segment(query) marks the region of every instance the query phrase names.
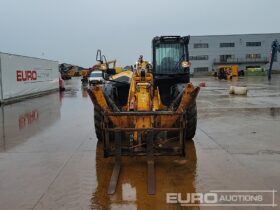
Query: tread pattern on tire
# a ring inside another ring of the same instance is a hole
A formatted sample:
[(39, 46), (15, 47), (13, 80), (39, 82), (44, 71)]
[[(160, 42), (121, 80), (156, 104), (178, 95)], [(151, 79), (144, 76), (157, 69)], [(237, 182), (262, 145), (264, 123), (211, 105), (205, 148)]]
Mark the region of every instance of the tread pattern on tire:
[(102, 115), (99, 107), (95, 106), (94, 107), (94, 120), (95, 130), (98, 141), (103, 141), (103, 137), (101, 127)]
[(194, 103), (187, 109), (186, 114), (187, 125), (186, 132), (186, 140), (191, 140), (195, 136), (197, 125), (197, 108), (196, 103)]

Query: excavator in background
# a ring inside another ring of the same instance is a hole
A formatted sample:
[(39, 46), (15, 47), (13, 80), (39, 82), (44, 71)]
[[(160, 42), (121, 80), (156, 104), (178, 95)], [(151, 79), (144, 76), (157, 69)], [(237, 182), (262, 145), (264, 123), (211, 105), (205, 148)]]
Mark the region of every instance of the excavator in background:
[(155, 156), (185, 156), (185, 141), (193, 138), (196, 130), (197, 118), (196, 98), (201, 88), (195, 87), (190, 82), (190, 67), (188, 46), (190, 38), (189, 36), (162, 36), (155, 37), (152, 41), (152, 64), (140, 57), (134, 68), (117, 74), (114, 68), (109, 68), (109, 62), (107, 62), (105, 56), (98, 51), (97, 58), (100, 64), (98, 69), (104, 72), (106, 83), (88, 87), (88, 93), (94, 105), (94, 119), (96, 135), (99, 141), (103, 142), (103, 147), (104, 157), (115, 156), (115, 163), (107, 193), (112, 195), (115, 191), (121, 167), (121, 156), (147, 156), (148, 182), (148, 194), (155, 194)]
[(72, 78), (73, 77), (79, 77), (81, 76), (80, 73), (81, 70), (83, 68), (75, 65), (74, 65), (63, 63), (59, 65), (59, 71), (63, 80), (68, 80)]
[(272, 43), (271, 49), (272, 48), (271, 52), (271, 56), (270, 65), (268, 73), (268, 80), (271, 80), (272, 68), (275, 57), (276, 55), (277, 57), (277, 52), (280, 52), (280, 45), (278, 41), (276, 40), (275, 39)]
[[(106, 69), (114, 69), (114, 73), (110, 75), (121, 73), (120, 72), (124, 71), (124, 69), (116, 66), (116, 59), (108, 61), (107, 61), (105, 56), (103, 54), (102, 56), (101, 50), (97, 50), (96, 59), (96, 60), (98, 63), (94, 65), (90, 68), (86, 69), (82, 69), (80, 72), (80, 74), (83, 78), (81, 80), (83, 85), (84, 84), (91, 84), (102, 83), (104, 80), (98, 76), (100, 74), (100, 70), (102, 73), (102, 68), (104, 68), (104, 64)], [(104, 77), (106, 73), (104, 71), (103, 76)]]
[[(83, 77), (82, 82), (87, 79), (90, 75), (92, 71), (94, 71), (99, 70), (102, 64), (99, 60), (98, 63), (94, 65), (90, 68), (84, 68), (77, 66), (69, 64), (64, 63), (60, 64), (59, 69), (59, 71), (61, 74), (62, 79), (65, 80), (71, 79), (73, 77)], [(116, 60), (112, 60), (110, 61), (104, 61), (108, 66), (112, 65), (113, 66), (109, 68), (115, 69), (115, 72), (118, 73), (124, 70), (120, 67), (117, 67), (116, 64)], [(98, 51), (97, 53), (97, 57), (100, 55), (101, 51)], [(105, 58), (102, 59), (106, 59), (106, 56)]]
[[(99, 71), (102, 67), (104, 63), (108, 69), (114, 69), (115, 73), (116, 74), (122, 72), (124, 69), (120, 67), (117, 67), (116, 64), (117, 60), (116, 59), (108, 61), (107, 61), (105, 56), (103, 55), (102, 54), (101, 50), (97, 50), (96, 59), (96, 60), (98, 63), (94, 65), (90, 68), (86, 69), (82, 69), (80, 72), (81, 77), (82, 76), (85, 76), (90, 77), (88, 76), (92, 73), (91, 72), (96, 70)], [(111, 67), (109, 66), (112, 65)]]
[(59, 65), (59, 71), (61, 75), (61, 78), (64, 80), (68, 80), (72, 78), (73, 75), (74, 77), (75, 71), (73, 68), (73, 66), (68, 64), (63, 63)]

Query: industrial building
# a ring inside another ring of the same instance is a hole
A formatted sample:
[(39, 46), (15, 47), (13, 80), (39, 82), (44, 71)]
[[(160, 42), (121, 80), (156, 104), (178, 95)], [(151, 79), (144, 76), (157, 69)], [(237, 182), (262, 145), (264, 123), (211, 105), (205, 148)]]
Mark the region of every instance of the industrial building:
[[(206, 75), (210, 72), (217, 69), (220, 65), (238, 65), (239, 70), (245, 70), (249, 68), (262, 68), (266, 71), (269, 67), (269, 63), (271, 52), (271, 46), (272, 42), (276, 39), (280, 39), (280, 33), (268, 33), (266, 34), (246, 34), (224, 35), (191, 36), (190, 44), (189, 45), (190, 59), (192, 63), (191, 69), (191, 73), (195, 75)], [(273, 72), (280, 72), (280, 58), (278, 54), (274, 59)]]

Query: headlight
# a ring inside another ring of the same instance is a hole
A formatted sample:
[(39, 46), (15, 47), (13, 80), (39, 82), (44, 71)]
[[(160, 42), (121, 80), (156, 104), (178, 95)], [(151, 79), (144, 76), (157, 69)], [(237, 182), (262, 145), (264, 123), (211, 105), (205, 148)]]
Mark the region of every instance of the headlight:
[(183, 61), (181, 64), (182, 68), (187, 68), (191, 66), (191, 63), (187, 61)]

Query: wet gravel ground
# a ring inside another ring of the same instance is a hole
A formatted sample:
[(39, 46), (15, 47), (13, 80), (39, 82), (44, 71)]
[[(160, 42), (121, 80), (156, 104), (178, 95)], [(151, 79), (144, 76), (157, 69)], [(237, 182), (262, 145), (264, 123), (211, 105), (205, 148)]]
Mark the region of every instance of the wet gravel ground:
[[(79, 78), (66, 81), (66, 91), (62, 93), (57, 93), (1, 107), (0, 118), (0, 209), (6, 210), (41, 209), (140, 209), (259, 209), (269, 209), (273, 207), (208, 207), (204, 205), (189, 207), (183, 207), (179, 204), (166, 204), (166, 193), (180, 193), (184, 196), (188, 193), (205, 193), (215, 190), (263, 190), (267, 191), (276, 190), (275, 197), (275, 203), (279, 204), (280, 175), (280, 76), (274, 76), (270, 83), (265, 77), (240, 78), (236, 81), (219, 81), (212, 78), (194, 78), (193, 83), (197, 85), (202, 81), (206, 82), (206, 87), (202, 88), (197, 101), (199, 119), (197, 133), (193, 141), (188, 142), (186, 146), (187, 158), (173, 157), (156, 158), (156, 196), (147, 195), (146, 161), (145, 157), (123, 157), (123, 165), (116, 193), (110, 197), (106, 193), (114, 162), (111, 158), (103, 159), (102, 145), (97, 144), (93, 123), (93, 106), (85, 90), (81, 87)], [(229, 85), (247, 86), (249, 90), (248, 96), (233, 96), (228, 94)], [(265, 196), (267, 203), (272, 203), (272, 193), (268, 192)]]

